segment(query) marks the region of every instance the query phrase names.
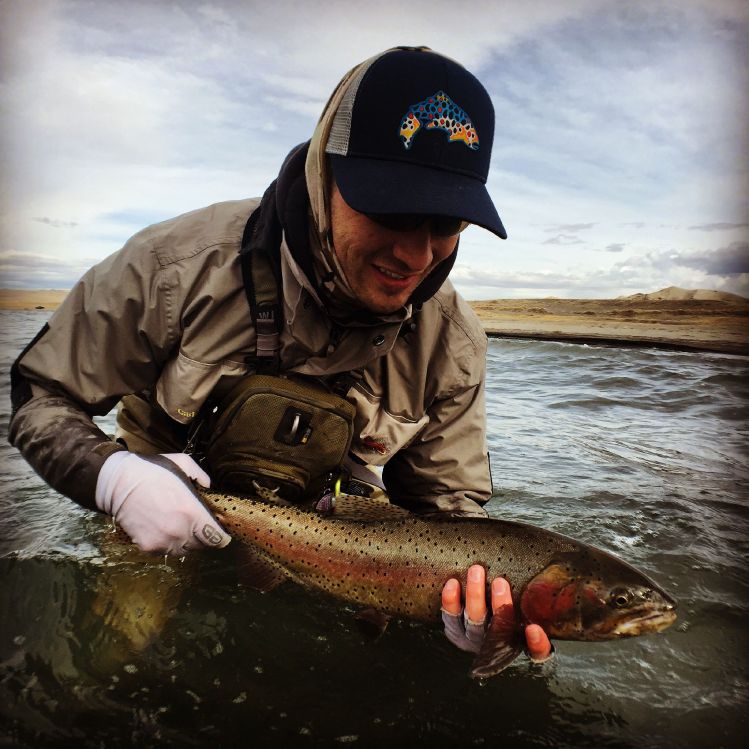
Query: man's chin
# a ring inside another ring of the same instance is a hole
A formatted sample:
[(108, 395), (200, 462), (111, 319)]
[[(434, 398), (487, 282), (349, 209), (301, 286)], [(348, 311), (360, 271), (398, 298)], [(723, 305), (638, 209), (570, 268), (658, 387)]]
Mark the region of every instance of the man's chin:
[(367, 309), (375, 314), (386, 315), (397, 313), (406, 305), (412, 293), (406, 295), (390, 296), (384, 295), (374, 299), (370, 299), (366, 305)]

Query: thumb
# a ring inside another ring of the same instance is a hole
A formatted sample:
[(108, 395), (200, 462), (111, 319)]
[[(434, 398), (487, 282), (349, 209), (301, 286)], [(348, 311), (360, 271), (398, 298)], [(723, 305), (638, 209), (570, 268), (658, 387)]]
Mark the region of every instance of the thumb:
[(161, 454), (176, 465), (190, 478), (198, 482), (198, 484), (204, 488), (210, 488), (211, 480), (209, 476), (195, 461), (191, 456), (185, 453), (168, 453), (170, 454)]

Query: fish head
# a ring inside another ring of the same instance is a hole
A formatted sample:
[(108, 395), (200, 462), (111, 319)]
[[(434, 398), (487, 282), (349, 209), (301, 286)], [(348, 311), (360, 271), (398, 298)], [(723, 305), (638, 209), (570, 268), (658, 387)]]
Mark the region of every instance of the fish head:
[(557, 639), (594, 641), (615, 639), (661, 631), (671, 625), (676, 619), (676, 601), (649, 578), (630, 565), (605, 552), (587, 547), (580, 550), (558, 554), (546, 567), (527, 584), (520, 595), (520, 608), (524, 624), (535, 623), (541, 625), (548, 635)]

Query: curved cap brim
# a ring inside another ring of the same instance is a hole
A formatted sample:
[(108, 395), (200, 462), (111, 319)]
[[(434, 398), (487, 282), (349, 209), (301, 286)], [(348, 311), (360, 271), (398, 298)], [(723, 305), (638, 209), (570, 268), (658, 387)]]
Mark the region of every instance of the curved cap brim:
[(362, 213), (418, 214), (451, 216), (482, 227), (503, 239), (507, 239), (507, 234), (485, 186), (481, 181), (473, 177), (406, 162), (357, 157), (329, 155), (336, 182), (344, 200), (353, 209)]

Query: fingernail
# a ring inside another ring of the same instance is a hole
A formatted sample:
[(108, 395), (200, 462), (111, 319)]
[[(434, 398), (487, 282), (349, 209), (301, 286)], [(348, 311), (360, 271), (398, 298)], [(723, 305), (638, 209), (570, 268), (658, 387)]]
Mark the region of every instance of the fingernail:
[(494, 594), (499, 597), (505, 595), (508, 589), (508, 585), (507, 581), (503, 578), (497, 578), (494, 584)]
[(474, 582), (480, 582), (482, 578), (483, 574), (483, 569), (479, 566), (472, 566), (468, 572), (468, 579)]

